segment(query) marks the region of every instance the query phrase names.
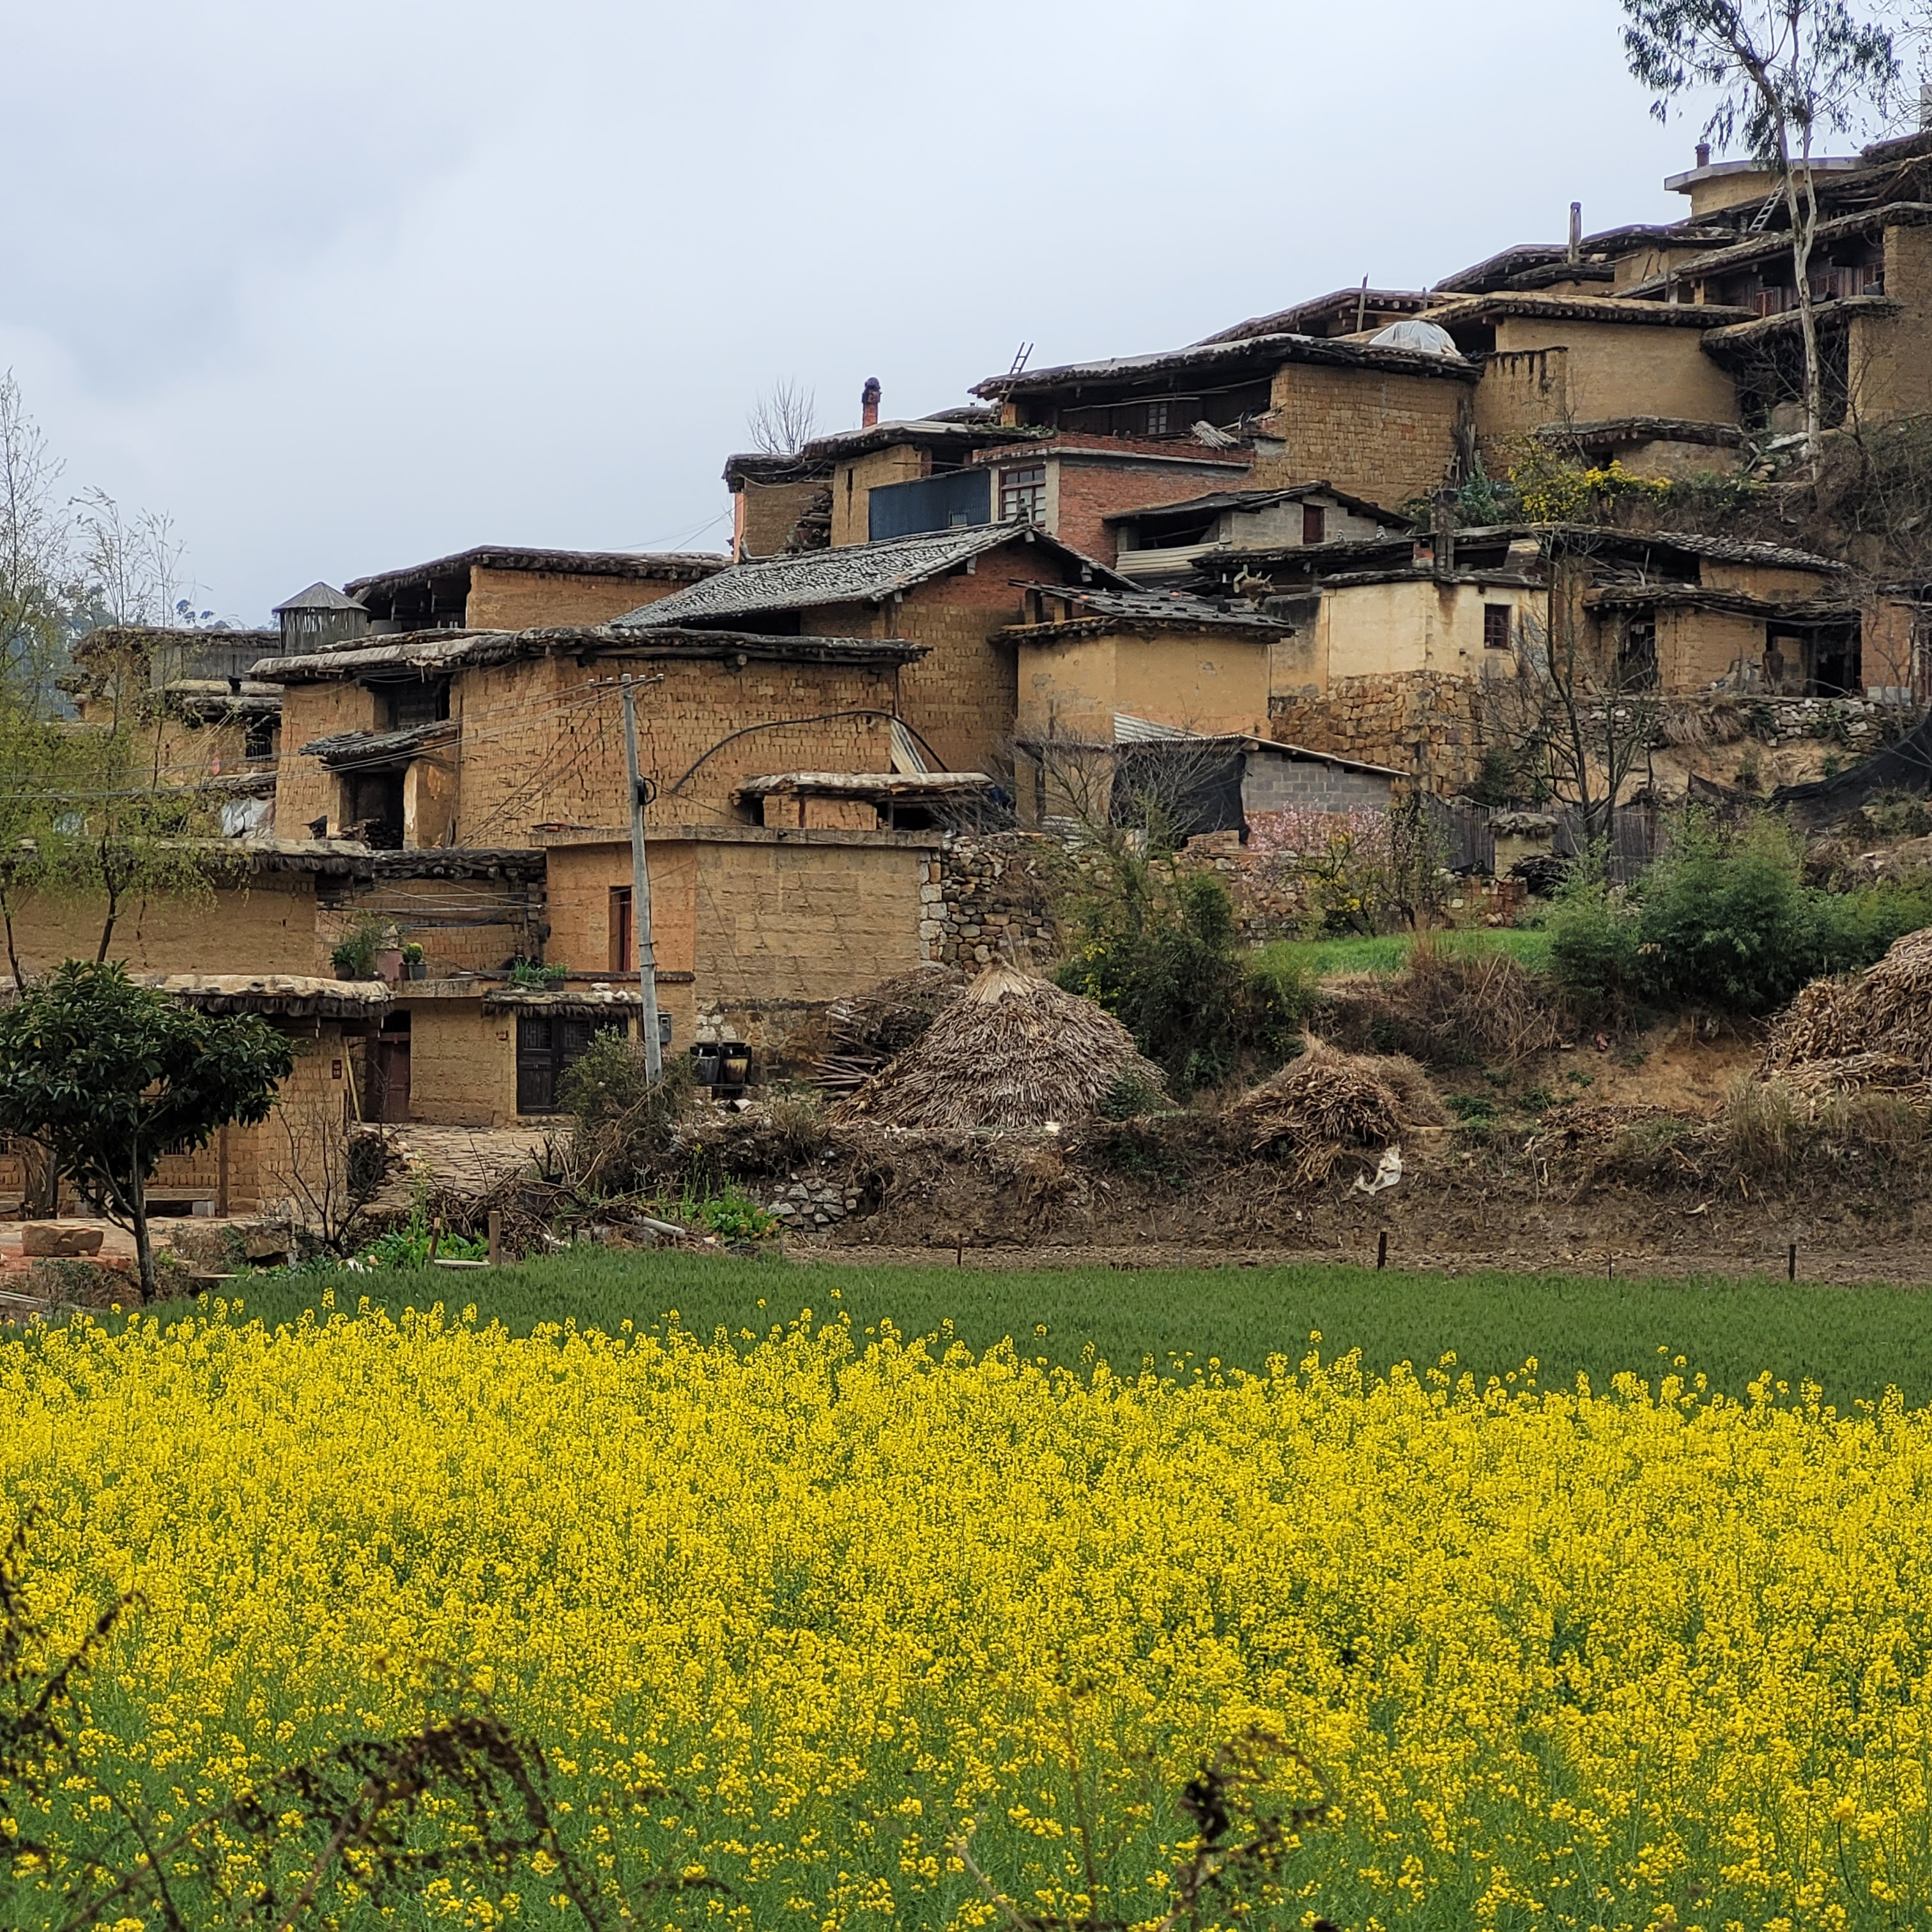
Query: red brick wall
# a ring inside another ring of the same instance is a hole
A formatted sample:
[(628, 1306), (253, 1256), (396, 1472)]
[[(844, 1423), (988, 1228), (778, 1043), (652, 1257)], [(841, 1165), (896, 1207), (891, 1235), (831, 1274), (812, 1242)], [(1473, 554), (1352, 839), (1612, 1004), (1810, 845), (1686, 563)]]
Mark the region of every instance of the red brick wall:
[(1116, 532), (1102, 520), (1120, 512), (1184, 501), (1210, 493), (1247, 487), (1251, 480), (1245, 470), (1204, 464), (1198, 467), (1170, 464), (1147, 467), (1117, 467), (1072, 460), (1058, 465), (1058, 518), (1054, 535), (1081, 554), (1111, 566), (1117, 557)]
[[(1012, 544), (977, 557), (976, 569), (932, 580), (912, 590), (896, 606), (829, 606), (803, 614), (806, 630), (822, 635), (896, 635), (928, 646), (928, 656), (898, 674), (899, 715), (923, 737), (947, 770), (998, 772), (1007, 767), (1017, 700), (1016, 654), (1012, 646), (992, 641), (992, 634), (1021, 620), (1023, 598), (1014, 580), (1059, 583), (1070, 578), (1053, 551), (1016, 535)], [(765, 770), (800, 768), (767, 765)]]

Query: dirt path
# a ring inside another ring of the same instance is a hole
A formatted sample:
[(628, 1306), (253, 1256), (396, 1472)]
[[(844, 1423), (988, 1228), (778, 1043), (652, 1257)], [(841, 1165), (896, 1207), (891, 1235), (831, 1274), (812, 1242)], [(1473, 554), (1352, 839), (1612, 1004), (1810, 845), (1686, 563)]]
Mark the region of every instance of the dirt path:
[[(787, 1239), (787, 1257), (796, 1262), (879, 1268), (949, 1265), (988, 1272), (1072, 1268), (1138, 1270), (1322, 1265), (1374, 1266), (1377, 1248), (1372, 1234), (1363, 1244), (1345, 1247), (1265, 1247), (1238, 1250), (1180, 1244), (916, 1247)], [(1509, 1246), (1484, 1252), (1407, 1247), (1391, 1241), (1387, 1263), (1390, 1268), (1455, 1275), (1496, 1271), (1600, 1280), (1785, 1277), (1788, 1248), (1660, 1250), (1630, 1245), (1582, 1252), (1573, 1248)], [(1797, 1278), (1801, 1285), (1932, 1286), (1932, 1261), (1922, 1243), (1894, 1242), (1857, 1249), (1801, 1245)]]

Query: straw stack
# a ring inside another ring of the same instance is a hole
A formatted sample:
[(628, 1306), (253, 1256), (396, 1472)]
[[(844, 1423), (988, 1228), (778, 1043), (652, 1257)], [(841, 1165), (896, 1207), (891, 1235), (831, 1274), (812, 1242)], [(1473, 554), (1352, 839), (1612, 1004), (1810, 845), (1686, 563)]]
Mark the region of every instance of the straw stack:
[(1165, 1090), (1160, 1070), (1140, 1055), (1126, 1030), (1096, 1004), (1002, 962), (995, 962), (976, 978), (960, 997), (940, 1006), (922, 1035), (834, 1112), (836, 1120), (947, 1131), (1036, 1128), (1084, 1120), (1124, 1078), (1156, 1094)]
[(1230, 1111), (1232, 1120), (1253, 1150), (1274, 1148), (1296, 1159), (1298, 1178), (1306, 1183), (1324, 1180), (1344, 1154), (1381, 1149), (1399, 1142), (1406, 1131), (1420, 1126), (1441, 1124), (1448, 1118), (1422, 1070), (1414, 1061), (1394, 1056), (1386, 1060), (1342, 1054), (1318, 1041), (1312, 1041), (1307, 1052), (1242, 1098)]
[(1900, 1084), (1895, 1067), (1888, 1078), (1879, 1078), (1891, 1061), (1906, 1061), (1921, 1078), (1932, 1078), (1932, 928), (1902, 937), (1868, 972), (1847, 980), (1818, 980), (1804, 988), (1790, 1007), (1774, 1022), (1762, 1071), (1781, 1076), (1799, 1066), (1822, 1061), (1846, 1062), (1840, 1086)]

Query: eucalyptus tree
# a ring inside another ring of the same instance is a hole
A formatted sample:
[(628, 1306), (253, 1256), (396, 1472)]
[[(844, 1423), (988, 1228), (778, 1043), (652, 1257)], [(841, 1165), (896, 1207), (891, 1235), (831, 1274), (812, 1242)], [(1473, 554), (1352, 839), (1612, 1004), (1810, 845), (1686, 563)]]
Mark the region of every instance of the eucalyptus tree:
[(1804, 357), (1804, 439), (1808, 460), (1816, 463), (1822, 425), (1823, 366), (1808, 269), (1820, 220), (1814, 142), (1827, 130), (1844, 131), (1887, 110), (1901, 73), (1893, 26), (1897, 8), (1840, 0), (1623, 0), (1624, 52), (1633, 76), (1653, 92), (1652, 114), (1664, 121), (1672, 102), (1690, 95), (1708, 104), (1703, 135), (1724, 146), (1741, 136), (1752, 157), (1776, 170), (1790, 227)]

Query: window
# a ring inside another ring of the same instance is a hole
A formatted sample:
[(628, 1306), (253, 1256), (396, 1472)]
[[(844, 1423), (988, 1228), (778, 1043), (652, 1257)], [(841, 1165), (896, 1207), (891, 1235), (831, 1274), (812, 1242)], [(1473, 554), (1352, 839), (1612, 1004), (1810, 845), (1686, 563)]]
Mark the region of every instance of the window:
[(1618, 652), (1617, 672), (1618, 683), (1624, 689), (1649, 691), (1658, 688), (1659, 674), (1654, 617), (1633, 616), (1625, 626)]
[(1000, 522), (1044, 523), (1046, 468), (1040, 465), (1000, 472)]
[(1486, 604), (1484, 608), (1484, 642), (1486, 648), (1505, 650), (1510, 648), (1512, 607), (1503, 604)]
[(626, 886), (610, 890), (609, 940), (609, 970), (620, 975), (635, 971), (632, 889)]
[(1325, 540), (1325, 510), (1322, 506), (1304, 503), (1302, 510), (1302, 541), (1304, 544), (1320, 544)]
[(274, 743), (277, 722), (274, 718), (252, 717), (247, 720), (244, 727), (244, 756), (250, 760), (268, 758), (274, 754)]
[(388, 694), (386, 729), (400, 730), (448, 719), (450, 715), (448, 679), (399, 683), (392, 687)]
[(1164, 436), (1168, 434), (1170, 404), (1165, 401), (1148, 404), (1146, 409), (1144, 432), (1149, 437)]

